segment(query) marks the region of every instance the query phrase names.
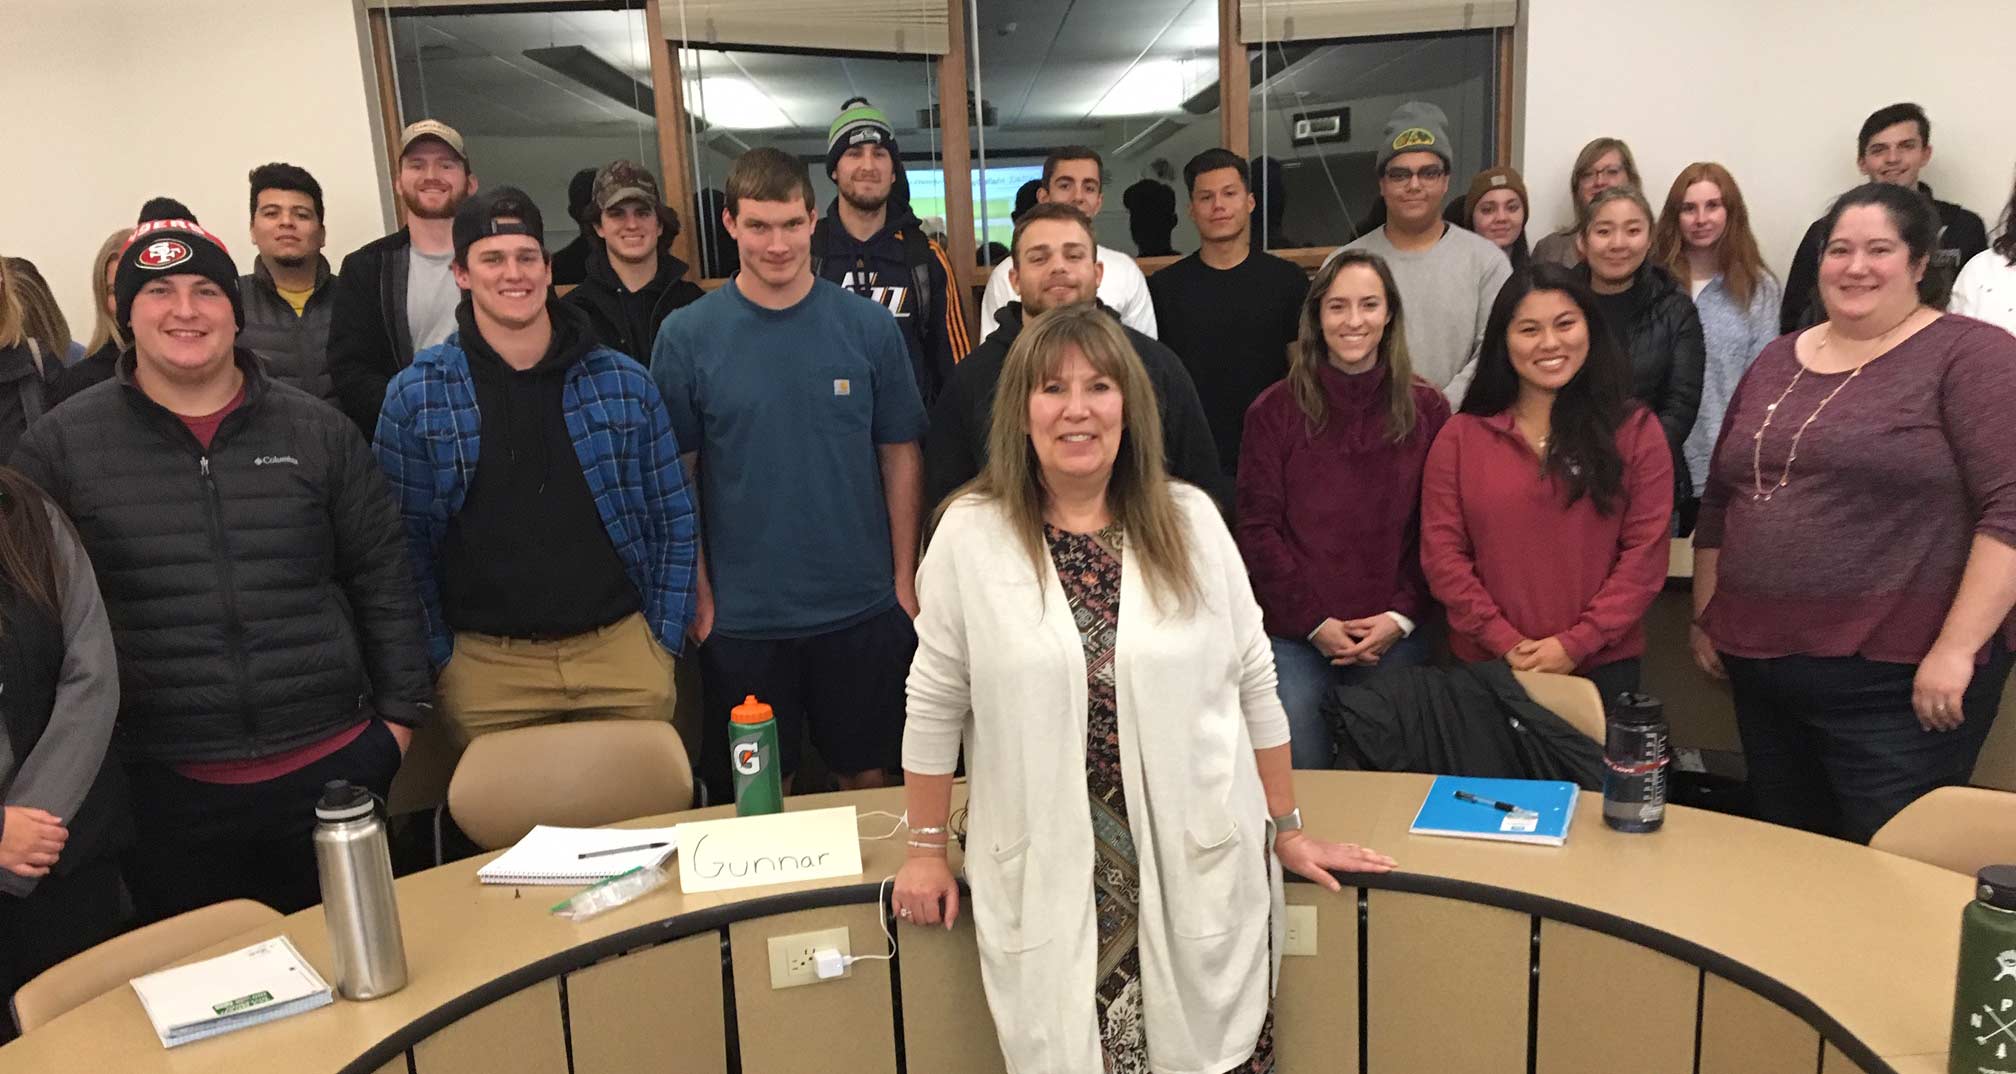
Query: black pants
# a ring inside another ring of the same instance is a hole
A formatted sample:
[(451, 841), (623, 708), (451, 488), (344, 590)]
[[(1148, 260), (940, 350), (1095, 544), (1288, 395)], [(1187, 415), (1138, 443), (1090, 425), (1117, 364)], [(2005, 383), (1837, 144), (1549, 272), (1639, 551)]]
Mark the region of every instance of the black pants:
[(1917, 665), (1871, 661), (1860, 657), (1789, 656), (1764, 660), (1721, 656), (1731, 682), (1749, 782), (1759, 819), (1864, 843), (1897, 812), (1934, 788), (1966, 783), (1991, 726), (2012, 667), (2010, 653), (1997, 644), (1986, 664), (1978, 667), (1963, 697), (1963, 725), (1952, 732), (1926, 732), (1918, 722), (1911, 700)]
[(703, 693), (703, 755), (698, 768), (715, 803), (734, 800), (728, 762), (729, 711), (750, 695), (771, 706), (777, 721), (783, 774), (797, 771), (800, 736), (808, 729), (815, 749), (831, 771), (846, 775), (899, 766), (908, 673), (917, 638), (908, 614), (896, 605), (864, 621), (829, 633), (793, 639), (748, 639), (713, 635), (700, 647)]
[(12, 1038), (14, 1028), (11, 1001), (16, 989), (50, 967), (118, 934), (122, 929), (121, 887), (117, 860), (110, 857), (83, 864), (71, 872), (43, 877), (25, 898), (0, 893), (0, 1008), (8, 1013), (0, 1019), (0, 1044)]
[(398, 744), (385, 724), (376, 720), (359, 737), (340, 750), (292, 773), (259, 783), (239, 785), (215, 784), (188, 779), (162, 763), (139, 763), (128, 766), (138, 839), (126, 859), (126, 880), (143, 924), (214, 903), (237, 898), (254, 899), (286, 914), (320, 903), (318, 875), (313, 852), (314, 808), (326, 780), (346, 780), (385, 795), (401, 761)]
[(1615, 699), (1619, 693), (1637, 693), (1640, 688), (1642, 669), (1642, 658), (1633, 657), (1615, 661), (1589, 669), (1581, 675), (1595, 684), (1606, 711), (1613, 707)]

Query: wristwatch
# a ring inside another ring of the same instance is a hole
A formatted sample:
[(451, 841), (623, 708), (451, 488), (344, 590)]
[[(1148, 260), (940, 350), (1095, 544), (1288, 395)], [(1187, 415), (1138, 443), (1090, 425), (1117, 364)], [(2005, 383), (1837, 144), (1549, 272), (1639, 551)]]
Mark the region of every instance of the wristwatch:
[(1303, 827), (1303, 820), (1298, 806), (1286, 814), (1271, 818), (1277, 832), (1300, 831)]

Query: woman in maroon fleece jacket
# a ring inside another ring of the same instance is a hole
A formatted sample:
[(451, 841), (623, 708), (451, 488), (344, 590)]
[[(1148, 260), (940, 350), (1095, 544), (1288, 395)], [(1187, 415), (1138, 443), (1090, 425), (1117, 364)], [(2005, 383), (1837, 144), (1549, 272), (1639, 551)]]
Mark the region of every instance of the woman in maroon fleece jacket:
[(1237, 482), (1237, 539), (1273, 645), (1279, 696), (1290, 720), (1292, 761), (1300, 768), (1329, 768), (1334, 758), (1333, 738), (1321, 714), (1321, 700), (1331, 686), (1359, 683), (1380, 670), (1424, 663), (1427, 648), (1413, 632), (1428, 603), (1418, 557), (1420, 483), (1427, 450), (1449, 415), (1446, 399), (1437, 388), (1412, 375), (1404, 339), (1401, 299), (1389, 269), (1377, 254), (1346, 250), (1320, 269), (1302, 306), (1298, 338), (1291, 350), (1289, 377), (1267, 388), (1247, 410)]
[(1601, 321), (1595, 298), (1578, 278), (1559, 266), (1537, 263), (1510, 278), (1494, 303), (1474, 380), (1459, 412), (1444, 428), (1429, 454), (1423, 485), (1421, 555), (1430, 589), (1448, 610), (1452, 650), (1464, 661), (1504, 659), (1515, 669), (1580, 674), (1593, 680), (1606, 699), (1637, 689), (1644, 638), (1641, 619), (1665, 581), (1673, 497), (1671, 453), (1656, 416), (1629, 398), (1629, 362)]

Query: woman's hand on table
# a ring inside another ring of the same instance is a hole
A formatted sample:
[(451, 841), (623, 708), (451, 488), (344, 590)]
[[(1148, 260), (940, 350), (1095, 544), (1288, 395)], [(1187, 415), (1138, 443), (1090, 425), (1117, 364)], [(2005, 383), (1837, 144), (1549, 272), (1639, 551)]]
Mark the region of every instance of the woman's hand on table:
[(951, 929), (959, 915), (959, 891), (957, 882), (944, 855), (925, 853), (908, 858), (895, 877), (891, 903), (900, 922), (916, 925), (938, 925)]
[(1976, 670), (1974, 654), (1935, 646), (1921, 662), (1914, 678), (1912, 696), (1913, 707), (1921, 727), (1929, 732), (1944, 732), (1958, 729), (1964, 721), (1963, 696)]
[(1298, 830), (1279, 832), (1275, 840), (1275, 853), (1285, 869), (1321, 885), (1331, 892), (1341, 891), (1342, 884), (1332, 875), (1332, 871), (1378, 873), (1390, 872), (1397, 864), (1393, 858), (1357, 844), (1331, 842), (1318, 839)]

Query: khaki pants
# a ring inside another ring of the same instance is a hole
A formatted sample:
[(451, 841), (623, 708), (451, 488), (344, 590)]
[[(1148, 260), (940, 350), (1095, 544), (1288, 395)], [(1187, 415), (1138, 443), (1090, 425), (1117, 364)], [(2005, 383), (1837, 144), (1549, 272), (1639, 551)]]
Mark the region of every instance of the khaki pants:
[(670, 722), (674, 710), (673, 659), (658, 643), (641, 614), (634, 614), (604, 628), (560, 640), (524, 640), (458, 631), (452, 657), (439, 674), (436, 685), (441, 714), (461, 747), (482, 734), (543, 723), (603, 719), (650, 719)]

